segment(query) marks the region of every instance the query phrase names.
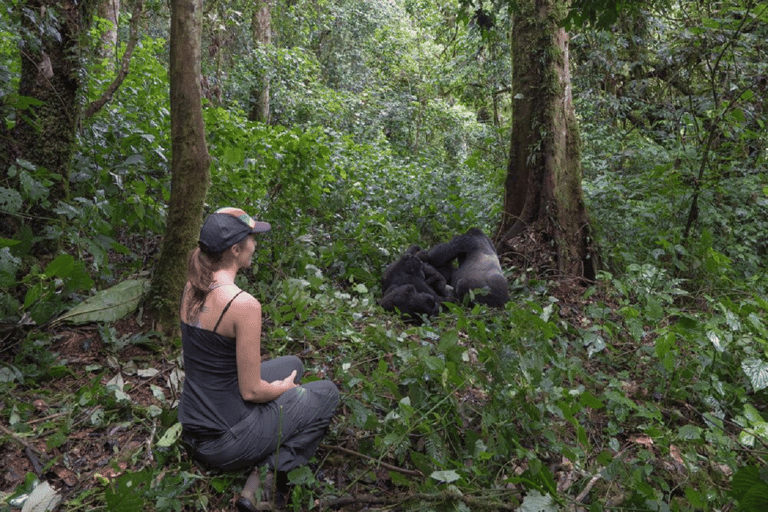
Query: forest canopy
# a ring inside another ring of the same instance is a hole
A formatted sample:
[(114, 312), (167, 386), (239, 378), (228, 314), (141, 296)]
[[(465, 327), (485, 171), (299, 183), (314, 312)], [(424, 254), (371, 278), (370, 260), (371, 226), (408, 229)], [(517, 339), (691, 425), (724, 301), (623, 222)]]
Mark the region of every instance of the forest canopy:
[[(749, 0), (726, 2), (551, 2), (556, 29), (565, 28), (568, 60), (550, 48), (533, 48), (566, 67), (575, 123), (568, 128), (589, 229), (582, 234), (596, 260), (592, 275), (570, 276), (554, 260), (556, 240), (532, 231), (501, 241), (522, 93), (515, 89), (525, 56), (515, 55), (529, 3), (498, 0), (280, 0), (249, 2), (215, 0), (203, 3), (199, 85), (210, 176), (202, 214), (235, 205), (272, 224), (272, 232), (260, 240), (251, 271), (237, 283), (263, 302), (263, 357), (299, 354), (312, 374), (335, 381), (342, 393), (342, 406), (311, 465), (292, 472), (291, 510), (765, 510), (768, 505), (768, 153), (768, 3)], [(0, 0), (0, 461), (0, 511), (17, 510), (33, 492), (53, 500), (48, 510), (228, 510), (246, 475), (206, 471), (189, 459), (175, 411), (183, 374), (180, 339), (153, 323), (151, 282), (167, 236), (173, 167), (170, 78), (171, 10), (166, 2)], [(379, 306), (381, 272), (413, 243), (433, 247), (475, 226), (495, 239), (511, 299), (501, 308), (458, 303), (416, 326)], [(535, 124), (526, 159), (533, 164), (552, 130)]]

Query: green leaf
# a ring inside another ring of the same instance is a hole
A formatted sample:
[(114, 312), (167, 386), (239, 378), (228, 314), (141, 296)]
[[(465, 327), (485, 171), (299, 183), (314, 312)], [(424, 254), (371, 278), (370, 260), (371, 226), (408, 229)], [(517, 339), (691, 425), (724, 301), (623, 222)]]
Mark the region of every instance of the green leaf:
[(761, 512), (768, 509), (768, 484), (761, 476), (761, 472), (756, 466), (747, 466), (739, 469), (734, 475), (732, 481), (732, 489), (730, 494), (739, 502), (739, 509), (749, 512)]
[(2, 248), (0, 251), (0, 287), (7, 289), (9, 289), (16, 284), (16, 275), (21, 265), (21, 259), (15, 257), (11, 254), (10, 250), (6, 248)]
[(548, 494), (542, 494), (536, 490), (531, 490), (526, 496), (518, 510), (520, 512), (558, 512), (559, 508), (553, 498)]
[(10, 247), (14, 246), (22, 242), (15, 240), (11, 239), (3, 238), (0, 237), (0, 248), (9, 247)]
[(44, 287), (42, 283), (37, 283), (29, 288), (25, 296), (24, 304), (24, 308), (27, 309), (39, 299), (43, 294)]
[(705, 497), (702, 493), (695, 489), (691, 487), (686, 487), (684, 491), (686, 498), (690, 504), (694, 507), (698, 509), (704, 509), (707, 507), (707, 503)]
[(44, 273), (48, 278), (57, 277), (63, 278), (68, 276), (74, 266), (74, 258), (68, 254), (63, 254), (54, 259), (52, 262), (47, 265)]
[(742, 363), (742, 369), (749, 379), (755, 391), (759, 391), (768, 387), (768, 362), (757, 359), (745, 359)]
[(0, 210), (11, 213), (16, 213), (22, 210), (23, 200), (21, 195), (18, 191), (4, 187), (0, 187)]
[(755, 407), (750, 404), (744, 404), (744, 414), (751, 424), (761, 423), (765, 421), (761, 414)]
[(678, 435), (680, 439), (689, 440), (697, 440), (701, 439), (703, 429), (700, 427), (692, 425), (682, 425), (678, 430)]
[(231, 479), (217, 476), (211, 479), (210, 483), (214, 490), (220, 493), (222, 493), (227, 490), (231, 482)]
[(710, 341), (715, 348), (719, 353), (723, 353), (724, 347), (720, 337), (716, 332), (712, 331), (708, 331), (707, 336)]
[(157, 443), (157, 446), (161, 448), (166, 448), (171, 446), (180, 438), (181, 434), (182, 427), (181, 423), (176, 423), (168, 429)]
[(56, 319), (56, 322), (65, 321), (76, 324), (92, 322), (110, 322), (121, 318), (133, 312), (139, 305), (143, 296), (150, 289), (150, 281), (146, 279), (136, 279), (122, 282), (108, 289), (102, 291), (78, 305)]
[(452, 470), (445, 470), (443, 471), (435, 471), (431, 473), (430, 477), (441, 482), (446, 483), (450, 483), (460, 479), (461, 477), (456, 471)]
[(152, 475), (151, 470), (145, 469), (139, 472), (129, 472), (122, 475), (115, 479), (106, 490), (105, 494), (105, 498), (108, 510), (112, 512), (135, 512), (141, 510), (146, 510), (146, 496)]
[(66, 443), (68, 438), (66, 433), (62, 430), (58, 430), (49, 436), (46, 440), (46, 448), (49, 450), (60, 447)]

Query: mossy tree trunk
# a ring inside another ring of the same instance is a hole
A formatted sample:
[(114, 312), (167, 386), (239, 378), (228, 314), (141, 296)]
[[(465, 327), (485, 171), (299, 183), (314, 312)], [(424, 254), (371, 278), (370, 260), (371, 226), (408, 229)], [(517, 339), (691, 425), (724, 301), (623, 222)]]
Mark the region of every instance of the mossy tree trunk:
[(590, 228), (581, 185), (580, 140), (572, 100), (569, 68), (568, 37), (560, 22), (567, 13), (567, 3), (562, 0), (522, 0), (514, 16), (512, 49), (513, 61), (513, 123), (509, 164), (505, 188), (504, 216), (501, 224), (499, 250), (502, 254), (516, 246), (515, 238), (526, 235), (553, 249), (547, 264), (561, 275), (593, 279), (597, 269), (597, 254), (590, 235)]
[(201, 0), (171, 0), (170, 82), (171, 129), (172, 145), (172, 187), (165, 234), (159, 259), (154, 270), (151, 293), (155, 318), (159, 329), (171, 336), (178, 332), (178, 304), (186, 278), (187, 256), (197, 242), (202, 221), (203, 208), (210, 181), (210, 162), (205, 135), (205, 127), (202, 115), (201, 69), (200, 65), (203, 4)]
[(12, 158), (21, 158), (48, 170), (50, 174), (58, 177), (49, 191), (50, 210), (42, 216), (55, 216), (52, 212), (58, 201), (67, 197), (69, 188), (70, 162), (74, 150), (75, 136), (80, 114), (78, 103), (81, 70), (77, 50), (80, 36), (88, 30), (96, 4), (94, 0), (75, 2), (67, 0), (26, 0), (20, 5), (28, 13), (22, 17), (27, 34), (21, 52), (21, 70), (18, 94), (37, 100), (37, 105), (18, 113), (13, 135), (14, 140)]

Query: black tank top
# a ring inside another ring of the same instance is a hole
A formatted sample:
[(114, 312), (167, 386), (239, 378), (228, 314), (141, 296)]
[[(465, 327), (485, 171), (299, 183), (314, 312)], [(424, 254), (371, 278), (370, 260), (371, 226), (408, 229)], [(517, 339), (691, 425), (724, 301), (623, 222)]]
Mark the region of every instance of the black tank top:
[(182, 341), (185, 377), (183, 388), (178, 408), (178, 419), (182, 424), (186, 433), (196, 436), (215, 436), (220, 435), (239, 422), (257, 404), (246, 402), (241, 397), (237, 376), (236, 339), (223, 336), (215, 332), (234, 299), (243, 291), (239, 291), (228, 303), (222, 312), (213, 331), (181, 322)]

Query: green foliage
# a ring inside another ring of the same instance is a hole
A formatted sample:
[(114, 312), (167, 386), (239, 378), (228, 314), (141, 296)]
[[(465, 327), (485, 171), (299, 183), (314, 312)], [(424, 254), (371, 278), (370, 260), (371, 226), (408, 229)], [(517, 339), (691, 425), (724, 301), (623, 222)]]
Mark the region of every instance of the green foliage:
[[(485, 2), (492, 27), (479, 26), (478, 5), (464, 1), (461, 13), (446, 2), (293, 2), (274, 11), (275, 45), (250, 48), (249, 5), (217, 4), (207, 11), (204, 112), (213, 170), (208, 206), (240, 205), (275, 227), (260, 240), (253, 271), (238, 283), (263, 301), (265, 355), (300, 353), (310, 371), (332, 378), (343, 391), (343, 405), (325, 441), (371, 458), (322, 450), (318, 460), (291, 473), (293, 511), (319, 507), (318, 501), (357, 492), (398, 497), (385, 507), (407, 510), (553, 510), (571, 507), (682, 511), (726, 509), (736, 502), (744, 510), (763, 510), (767, 483), (761, 452), (768, 441), (768, 317), (765, 234), (768, 230), (763, 47), (766, 11), (759, 5), (684, 4), (664, 15), (593, 3), (580, 14), (593, 20), (616, 19), (613, 31), (572, 33), (575, 96), (581, 121), (585, 195), (606, 267), (588, 289), (544, 280), (531, 270), (506, 268), (514, 299), (502, 310), (455, 305), (423, 326), (406, 326), (377, 307), (381, 270), (413, 242), (429, 247), (475, 225), (492, 234), (501, 211), (510, 114), (508, 34), (509, 2)], [(109, 469), (67, 496), (66, 510), (211, 510), (221, 508), (243, 484), (242, 474), (204, 473), (189, 462), (174, 411), (181, 372), (178, 340), (164, 340), (147, 327), (128, 329), (103, 321), (95, 330), (99, 352), (85, 364), (58, 354), (59, 334), (38, 328), (61, 311), (136, 272), (150, 269), (169, 197), (170, 127), (165, 37), (143, 38), (131, 61), (131, 72), (111, 102), (79, 128), (69, 199), (52, 205), (47, 190), (58, 177), (21, 159), (9, 161), (0, 184), (0, 209), (9, 222), (0, 239), (0, 324), (16, 326), (3, 339), (0, 384), (4, 399), (1, 416), (11, 433), (66, 454), (79, 428), (98, 433), (131, 429), (140, 447), (113, 454)], [(0, 69), (0, 108), (7, 129), (33, 100), (13, 96), (18, 70), (16, 17), (1, 18)], [(270, 81), (272, 124), (248, 121), (252, 91), (265, 79)], [(94, 100), (114, 76), (95, 59), (86, 70), (83, 103)], [(145, 20), (150, 33), (166, 34), (162, 4)], [(41, 396), (58, 409), (43, 420), (34, 403)], [(32, 473), (8, 499), (32, 490)], [(144, 358), (163, 360), (162, 372), (143, 366)], [(163, 377), (135, 385), (134, 375), (159, 375)], [(42, 207), (58, 217), (38, 220)]]
[[(612, 244), (606, 247), (606, 260), (617, 269), (632, 263), (644, 263), (649, 256), (659, 264), (670, 266), (689, 280), (686, 288), (730, 288), (736, 275), (758, 280), (764, 268), (765, 246), (758, 233), (765, 230), (767, 200), (762, 188), (766, 170), (765, 133), (760, 115), (764, 107), (753, 95), (753, 82), (762, 74), (761, 65), (750, 57), (755, 39), (764, 35), (765, 8), (734, 7), (735, 11), (710, 11), (706, 5), (681, 17), (659, 18), (643, 12), (622, 17), (616, 34), (586, 32), (574, 48), (577, 62), (588, 71), (577, 78), (584, 132), (584, 170), (589, 178), (585, 186), (597, 230)], [(685, 40), (652, 41), (653, 34), (663, 30), (683, 32)], [(646, 248), (645, 252), (635, 250), (637, 246)]]

